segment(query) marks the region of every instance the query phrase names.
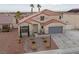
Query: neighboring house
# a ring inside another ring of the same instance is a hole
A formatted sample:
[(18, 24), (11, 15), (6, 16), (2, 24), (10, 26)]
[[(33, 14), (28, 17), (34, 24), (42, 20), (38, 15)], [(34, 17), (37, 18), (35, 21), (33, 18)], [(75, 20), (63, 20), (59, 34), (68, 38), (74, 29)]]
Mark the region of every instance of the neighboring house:
[[(61, 20), (65, 22), (67, 25), (65, 28), (66, 29), (79, 29), (79, 9), (72, 9), (70, 10), (62, 13), (64, 14), (61, 16), (63, 16)], [(60, 11), (60, 13), (61, 13), (61, 12)]]
[(13, 25), (13, 23), (11, 22), (13, 22), (10, 16), (9, 18), (7, 15), (0, 15), (0, 31), (8, 31), (12, 29)]
[(72, 12), (76, 13), (79, 12), (79, 8), (75, 9), (72, 9), (66, 12)]
[[(16, 22), (15, 16), (16, 12), (0, 12), (0, 31), (3, 31), (4, 26), (5, 27), (10, 29), (14, 28), (18, 28), (18, 24)], [(30, 12), (21, 12), (22, 16), (22, 17), (26, 17), (30, 15), (32, 13)], [(34, 11), (34, 13), (35, 13), (35, 12)]]
[(27, 17), (25, 17), (19, 21), (18, 30), (19, 36), (21, 32), (23, 36), (24, 35), (27, 35), (27, 33), (31, 35), (35, 33), (42, 34), (48, 34), (61, 33), (63, 32), (63, 26), (66, 24), (62, 22), (60, 18), (61, 14), (62, 13), (54, 12), (46, 9), (42, 11), (31, 15)]
[(77, 13), (71, 12), (67, 12), (63, 14), (63, 18), (61, 20), (65, 22), (67, 25), (67, 29), (79, 29), (79, 12)]

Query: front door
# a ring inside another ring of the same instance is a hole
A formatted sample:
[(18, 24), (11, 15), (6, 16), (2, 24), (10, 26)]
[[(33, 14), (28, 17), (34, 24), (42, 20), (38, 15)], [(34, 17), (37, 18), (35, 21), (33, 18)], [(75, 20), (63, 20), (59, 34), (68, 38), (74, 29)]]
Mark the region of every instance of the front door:
[(33, 24), (33, 31), (34, 33), (38, 33), (38, 24)]

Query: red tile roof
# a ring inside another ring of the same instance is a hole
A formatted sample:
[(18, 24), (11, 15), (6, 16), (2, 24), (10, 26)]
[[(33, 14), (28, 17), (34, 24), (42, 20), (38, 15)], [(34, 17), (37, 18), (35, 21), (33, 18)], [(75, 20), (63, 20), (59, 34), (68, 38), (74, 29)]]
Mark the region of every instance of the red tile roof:
[(51, 23), (59, 23), (66, 24), (64, 23), (60, 20), (52, 19), (43, 23), (39, 22), (41, 21), (33, 20), (33, 17), (35, 17), (41, 14), (44, 14), (49, 16), (56, 15), (54, 16), (59, 15), (61, 14), (48, 10), (46, 9), (38, 13), (33, 14), (27, 17), (26, 17), (19, 21), (19, 24), (25, 22), (32, 24), (31, 21), (33, 21), (44, 25), (45, 26)]
[(44, 22), (43, 25), (45, 26), (52, 23), (61, 23), (67, 25), (61, 21), (55, 19), (51, 19), (51, 20)]
[(51, 11), (47, 9), (46, 9), (42, 11), (31, 15), (27, 17), (25, 17), (18, 22), (21, 23), (27, 20), (33, 19), (32, 18), (37, 16), (41, 14), (44, 14), (50, 16), (56, 16), (60, 15), (60, 13)]
[(53, 11), (46, 9), (40, 12), (48, 15), (51, 16), (56, 16), (59, 15), (57, 16), (61, 15), (61, 13)]

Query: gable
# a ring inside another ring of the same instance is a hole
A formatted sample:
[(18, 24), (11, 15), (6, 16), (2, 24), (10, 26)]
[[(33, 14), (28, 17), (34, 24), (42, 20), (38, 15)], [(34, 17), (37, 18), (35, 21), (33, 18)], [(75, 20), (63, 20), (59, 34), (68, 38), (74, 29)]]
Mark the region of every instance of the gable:
[[(58, 16), (49, 16), (45, 14), (44, 14), (40, 13), (42, 14), (32, 16), (32, 17), (22, 19), (24, 20), (18, 23), (21, 23), (26, 22), (30, 20), (34, 20), (38, 22), (45, 22), (53, 18), (54, 19), (58, 19), (60, 17)], [(41, 21), (40, 18), (42, 16), (44, 16), (44, 21)]]
[(54, 19), (52, 19), (48, 21), (43, 23), (42, 25), (44, 26), (54, 23), (52, 24), (56, 23), (57, 25), (57, 23), (64, 24), (64, 25), (66, 24), (61, 21)]
[[(34, 20), (41, 22), (45, 22), (53, 18), (54, 19), (58, 19), (58, 16), (50, 16), (43, 14), (41, 14), (37, 16), (32, 18)], [(44, 20), (41, 20), (41, 16), (44, 16)]]
[(44, 10), (40, 12), (33, 14), (27, 17), (25, 17), (18, 22), (21, 23), (27, 20), (29, 20), (42, 14), (49, 16), (59, 16), (60, 14), (46, 9), (47, 10)]

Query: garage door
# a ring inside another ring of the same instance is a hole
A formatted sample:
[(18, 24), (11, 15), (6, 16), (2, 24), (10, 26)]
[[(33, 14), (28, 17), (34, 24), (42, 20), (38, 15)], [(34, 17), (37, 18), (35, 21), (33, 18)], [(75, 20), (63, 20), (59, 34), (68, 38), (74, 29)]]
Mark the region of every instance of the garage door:
[(55, 27), (49, 27), (48, 31), (49, 31), (50, 34), (57, 33), (62, 33), (63, 29), (63, 27), (62, 26), (59, 26)]

